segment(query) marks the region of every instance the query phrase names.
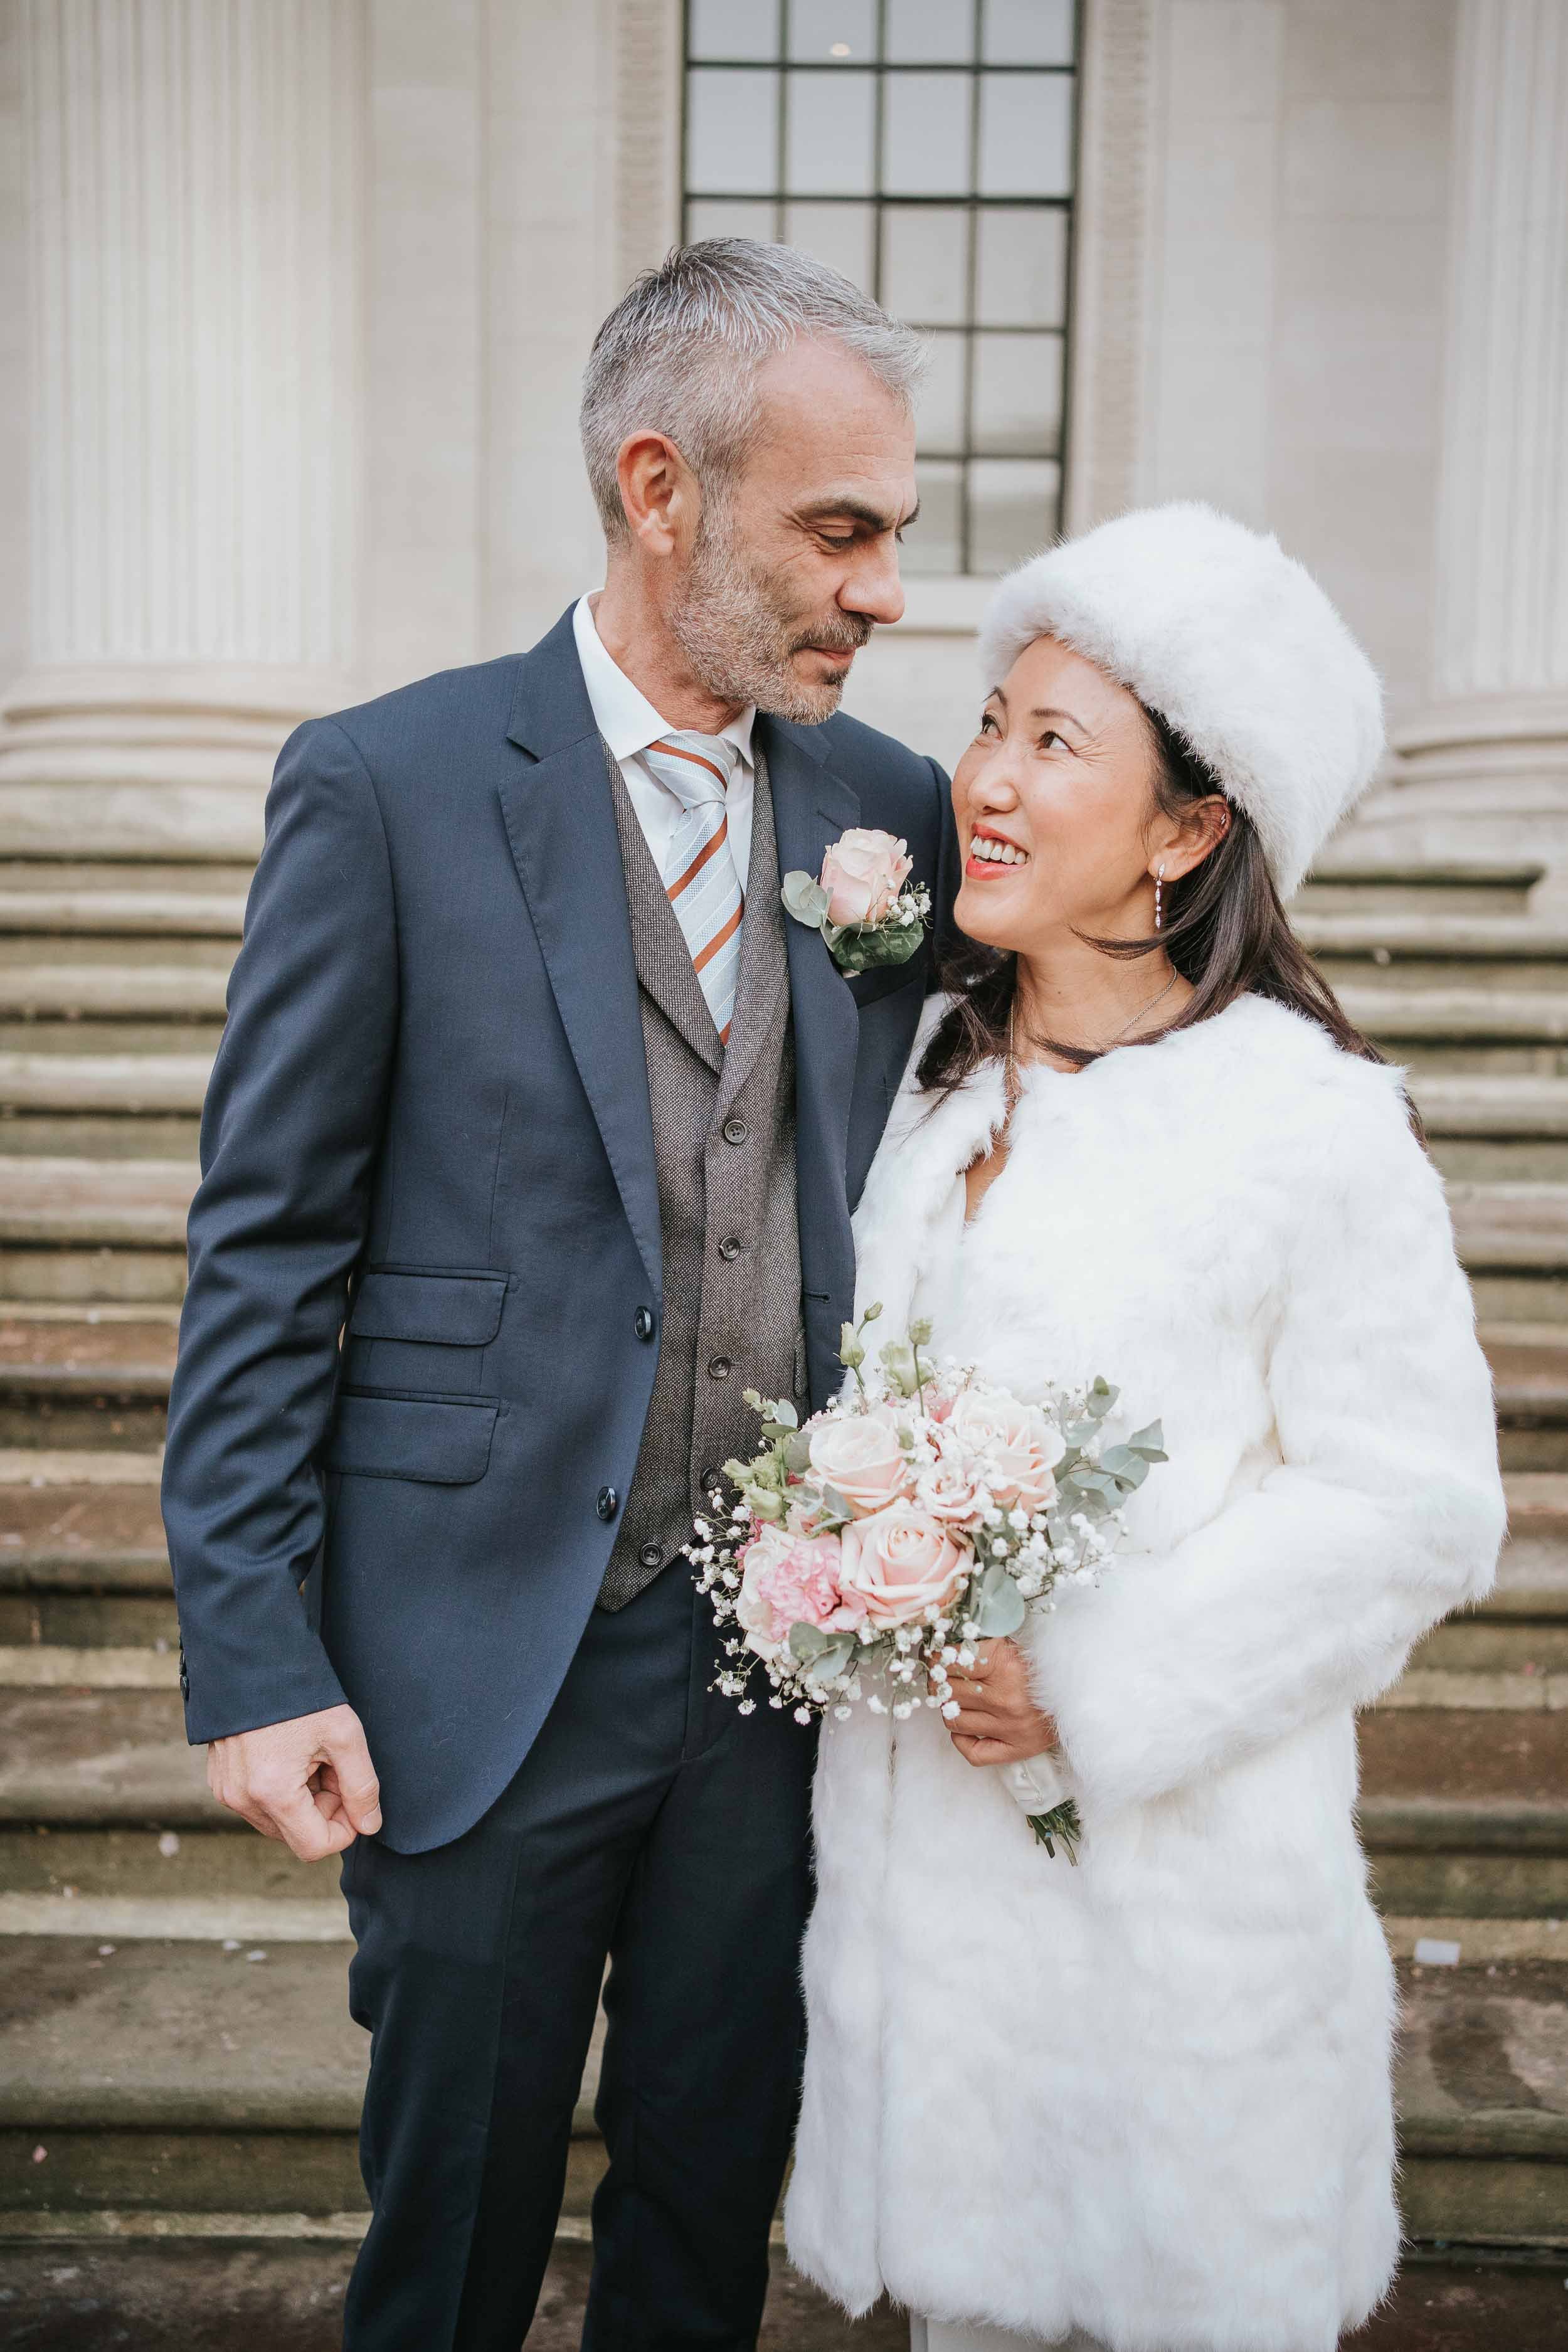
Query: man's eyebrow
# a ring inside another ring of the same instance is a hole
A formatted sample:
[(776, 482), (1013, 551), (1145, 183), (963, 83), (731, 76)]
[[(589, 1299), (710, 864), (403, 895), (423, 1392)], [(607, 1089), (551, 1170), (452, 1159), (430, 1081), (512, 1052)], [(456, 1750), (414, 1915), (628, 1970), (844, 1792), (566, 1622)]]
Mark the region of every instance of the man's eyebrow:
[(890, 520), (885, 512), (852, 497), (837, 498), (829, 497), (804, 506), (798, 510), (803, 520), (813, 521), (838, 518), (853, 520), (879, 534), (908, 529), (916, 520), (920, 511), (919, 501), (907, 516)]

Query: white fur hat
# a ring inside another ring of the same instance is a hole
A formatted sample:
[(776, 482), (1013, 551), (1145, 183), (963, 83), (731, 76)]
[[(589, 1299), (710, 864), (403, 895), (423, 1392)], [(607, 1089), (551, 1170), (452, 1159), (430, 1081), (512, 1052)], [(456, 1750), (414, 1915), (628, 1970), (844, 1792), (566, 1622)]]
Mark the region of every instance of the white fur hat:
[(1321, 587), (1277, 542), (1203, 504), (1190, 501), (1129, 512), (1026, 562), (999, 584), (981, 625), (980, 645), (986, 688), (996, 686), (1028, 643), (1050, 634), (1127, 687), (1184, 740), (1257, 827), (1275, 884), (1285, 898), (1299, 887), (1321, 845), (1373, 778), (1384, 744), (1380, 684), (1371, 665)]

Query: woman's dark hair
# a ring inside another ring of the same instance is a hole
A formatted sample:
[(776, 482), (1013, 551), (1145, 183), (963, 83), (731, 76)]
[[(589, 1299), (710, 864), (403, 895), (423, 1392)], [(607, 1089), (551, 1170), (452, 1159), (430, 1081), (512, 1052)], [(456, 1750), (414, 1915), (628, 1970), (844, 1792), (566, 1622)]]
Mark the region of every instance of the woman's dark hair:
[[(1220, 1013), (1244, 993), (1261, 996), (1312, 1019), (1346, 1052), (1378, 1063), (1385, 1059), (1352, 1024), (1291, 929), (1252, 821), (1234, 802), (1226, 835), (1195, 868), (1164, 889), (1164, 928), (1140, 940), (1089, 939), (1089, 943), (1119, 961), (1132, 961), (1163, 948), (1178, 972), (1195, 992), (1173, 1021), (1127, 1044), (1147, 1045)], [(916, 1073), (922, 1090), (950, 1094), (976, 1069), (1006, 1052), (1016, 985), (1016, 956), (959, 938), (943, 965), (942, 982), (957, 1001), (933, 1032)], [(1184, 816), (1196, 803), (1224, 793), (1215, 776), (1159, 714), (1143, 707), (1156, 759), (1152, 794), (1160, 814), (1173, 820)], [(1032, 1043), (1082, 1068), (1100, 1057), (1100, 1050), (1034, 1036)]]

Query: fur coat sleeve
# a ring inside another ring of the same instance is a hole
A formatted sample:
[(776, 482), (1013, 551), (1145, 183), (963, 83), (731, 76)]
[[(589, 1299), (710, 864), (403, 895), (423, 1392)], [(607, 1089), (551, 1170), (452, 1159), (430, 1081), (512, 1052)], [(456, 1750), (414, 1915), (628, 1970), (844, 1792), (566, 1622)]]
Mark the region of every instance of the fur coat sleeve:
[(1504, 1527), (1489, 1382), (1438, 1176), (1410, 1130), (1396, 1074), (1366, 1065), (1346, 1066), (1342, 1113), (1322, 1134), (1316, 1167), (1290, 1171), (1302, 1208), (1279, 1304), (1268, 1373), (1279, 1459), (1210, 1520), (1164, 1554), (1123, 1554), (1101, 1587), (1068, 1593), (1031, 1643), (1037, 1692), (1060, 1729), (1062, 1759), (1089, 1810), (1103, 1813), (1160, 1798), (1333, 1711), (1368, 1704), (1397, 1678), (1412, 1643), (1446, 1612), (1488, 1589)]

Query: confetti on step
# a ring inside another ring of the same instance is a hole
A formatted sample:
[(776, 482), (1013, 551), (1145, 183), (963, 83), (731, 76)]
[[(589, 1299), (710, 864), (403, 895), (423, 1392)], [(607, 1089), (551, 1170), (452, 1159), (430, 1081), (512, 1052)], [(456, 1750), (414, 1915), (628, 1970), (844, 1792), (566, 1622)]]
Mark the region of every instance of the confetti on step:
[(1458, 1942), (1437, 1938), (1421, 1937), (1415, 1940), (1414, 1957), (1416, 1964), (1441, 1967), (1457, 1967), (1460, 1962), (1461, 1948)]
[(159, 1853), (162, 1857), (167, 1859), (177, 1855), (181, 1848), (181, 1842), (177, 1832), (166, 1832), (160, 1835), (157, 1843)]

